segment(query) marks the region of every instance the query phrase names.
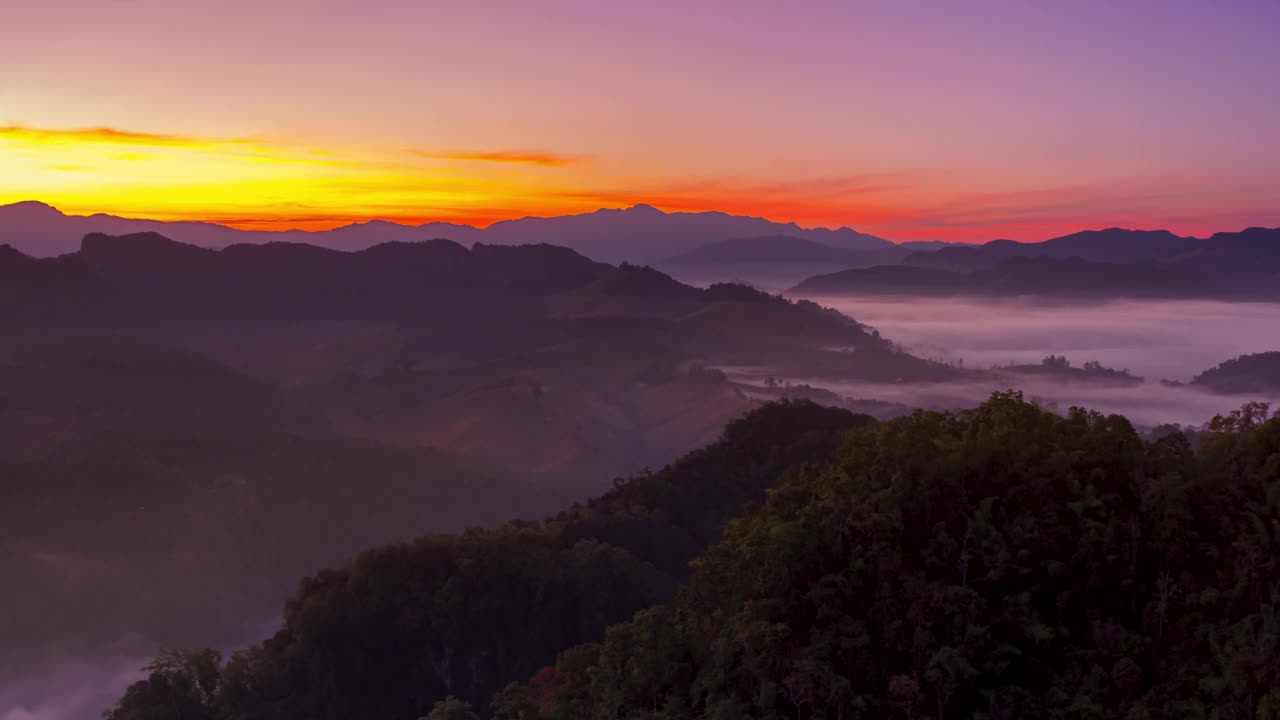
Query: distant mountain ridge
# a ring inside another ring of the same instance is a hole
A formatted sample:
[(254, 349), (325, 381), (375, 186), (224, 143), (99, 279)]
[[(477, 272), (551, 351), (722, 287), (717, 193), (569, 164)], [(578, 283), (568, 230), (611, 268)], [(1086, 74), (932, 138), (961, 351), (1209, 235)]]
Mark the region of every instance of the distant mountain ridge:
[(667, 261), (672, 264), (716, 263), (749, 261), (760, 262), (772, 262), (802, 260), (833, 260), (850, 256), (848, 251), (799, 237), (784, 235), (774, 235), (745, 238), (734, 238), (704, 245)]
[(735, 238), (706, 244), (686, 253), (658, 261), (656, 266), (682, 280), (695, 284), (705, 284), (725, 280), (746, 282), (763, 288), (780, 289), (789, 287), (809, 276), (838, 270), (896, 263), (914, 253), (937, 248), (946, 244), (933, 242), (911, 242), (864, 249), (842, 248), (792, 235), (769, 235), (765, 236)]
[[(114, 236), (87, 234), (77, 252), (44, 259), (34, 258), (0, 245), (0, 322), (191, 324), (241, 318), (392, 322), (416, 329), (441, 326), (480, 346), (520, 341), (481, 331), (481, 320), (502, 325), (508, 333), (539, 335), (553, 326), (597, 338), (633, 332), (637, 324), (645, 325), (648, 341), (666, 332), (673, 343), (698, 345), (702, 359), (729, 364), (731, 359), (749, 356), (799, 362), (811, 377), (860, 367), (879, 375), (906, 376), (903, 367), (929, 375), (946, 373), (946, 369), (904, 354), (853, 320), (805, 301), (796, 303), (742, 285), (714, 284), (705, 289), (687, 286), (652, 268), (602, 263), (562, 246), (475, 244), (470, 248), (444, 238), (414, 243), (392, 242), (351, 253), (295, 243), (237, 244), (218, 250), (182, 243), (152, 232)], [(438, 352), (443, 334), (430, 341)], [(812, 348), (797, 354), (797, 342)], [(856, 355), (838, 350), (861, 347)]]
[(1216, 392), (1241, 394), (1250, 393), (1263, 393), (1280, 391), (1280, 350), (1244, 355), (1225, 361), (1197, 375), (1192, 381), (1193, 385), (1208, 388)]
[[(687, 284), (706, 286), (721, 282), (741, 282), (776, 291), (793, 287), (802, 292), (896, 294), (1042, 295), (1104, 297), (1209, 297), (1260, 298), (1280, 297), (1280, 229), (1255, 228), (1215, 234), (1207, 239), (1180, 236), (1166, 230), (1101, 229), (1083, 231), (1039, 242), (996, 240), (980, 245), (952, 245), (940, 242), (895, 243), (846, 228), (832, 230), (715, 212), (664, 212), (648, 205), (545, 218), (531, 217), (498, 222), (486, 228), (451, 223), (401, 224), (377, 219), (317, 232), (240, 230), (208, 222), (170, 222), (124, 218), (108, 215), (72, 216), (37, 201), (0, 206), (0, 242), (30, 257), (50, 257), (77, 252), (82, 237), (93, 235), (126, 236), (154, 233), (184, 244), (205, 248), (273, 246), (272, 252), (307, 253), (321, 270), (321, 251), (361, 252), (377, 246), (418, 244), (429, 239), (449, 240), (461, 249), (472, 246), (552, 245), (570, 249), (596, 262), (649, 264)], [(237, 248), (244, 262), (259, 262), (265, 255)], [(398, 272), (391, 262), (383, 271)]]
[(851, 270), (808, 278), (791, 290), (796, 294), (822, 295), (826, 294), (907, 295), (1107, 297), (1197, 298), (1217, 297), (1223, 293), (1219, 287), (1178, 268), (1151, 263), (1118, 263), (1092, 262), (1076, 258), (1032, 257), (1012, 257), (1001, 261), (991, 268), (961, 272), (909, 265), (885, 266)]
[(799, 294), (943, 295), (994, 296), (1016, 295), (1101, 298), (1105, 297), (1280, 299), (1280, 229), (1251, 228), (1235, 233), (1218, 233), (1207, 239), (1181, 237), (1166, 231), (1111, 230), (1086, 231), (1033, 244), (1000, 239), (980, 246), (952, 246), (906, 256), (899, 265), (872, 267), (811, 276), (792, 289)]
[(241, 244), (262, 244), (270, 242), (304, 243), (335, 250), (355, 251), (390, 242), (410, 242), (442, 237), (466, 245), (478, 242), (500, 245), (529, 244), (552, 244), (571, 248), (599, 261), (649, 263), (693, 250), (705, 244), (737, 237), (789, 235), (843, 249), (867, 249), (893, 247), (890, 241), (850, 229), (803, 228), (794, 223), (778, 223), (757, 217), (737, 216), (719, 212), (665, 212), (643, 204), (624, 209), (602, 209), (588, 213), (543, 218), (531, 217), (501, 221), (484, 228), (445, 222), (407, 225), (377, 219), (322, 231), (274, 231), (240, 230), (214, 223), (183, 221), (174, 222), (126, 218), (102, 214), (83, 216), (68, 215), (47, 204), (30, 201), (0, 206), (0, 244), (8, 244), (33, 257), (48, 257), (75, 252), (82, 237), (92, 233), (119, 235), (154, 232), (183, 243), (212, 248)]
[(295, 243), (239, 244), (217, 250), (181, 243), (151, 232), (123, 236), (87, 234), (78, 253), (57, 258), (51, 262), (80, 262), (106, 279), (120, 292), (184, 299), (210, 292), (215, 302), (253, 301), (329, 303), (361, 298), (415, 294), (546, 293), (577, 287), (600, 276), (606, 267), (568, 249), (546, 245), (497, 246), (477, 243), (469, 249), (453, 241), (441, 239), (412, 243), (394, 241), (351, 253)]

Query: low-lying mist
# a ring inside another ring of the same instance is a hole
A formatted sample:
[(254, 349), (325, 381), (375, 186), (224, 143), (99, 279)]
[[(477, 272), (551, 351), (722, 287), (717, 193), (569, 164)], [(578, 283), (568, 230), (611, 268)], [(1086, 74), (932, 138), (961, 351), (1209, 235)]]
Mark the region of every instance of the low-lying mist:
[(820, 385), (847, 397), (888, 401), (911, 407), (961, 408), (976, 404), (994, 391), (1016, 387), (1049, 407), (1079, 405), (1104, 412), (1124, 414), (1136, 423), (1146, 425), (1166, 423), (1198, 425), (1249, 400), (1277, 400), (1273, 397), (1218, 395), (1193, 387), (1168, 386), (1160, 381), (1188, 382), (1197, 374), (1237, 355), (1280, 349), (1280, 305), (1267, 303), (1233, 303), (1213, 301), (1123, 301), (1080, 304), (1051, 304), (1028, 301), (979, 302), (953, 299), (814, 298), (816, 302), (839, 310), (871, 326), (914, 354), (979, 370), (1013, 364), (1037, 364), (1048, 354), (1064, 355), (1076, 365), (1095, 360), (1110, 368), (1126, 368), (1146, 382), (1131, 386), (1058, 381), (1034, 377), (919, 384), (883, 384), (790, 378), (792, 382)]
[(1236, 355), (1280, 349), (1280, 304), (1209, 301), (1121, 301), (1090, 303), (1053, 304), (1028, 300), (983, 302), (959, 299), (823, 298), (809, 298), (877, 328), (882, 334), (917, 355), (947, 361), (963, 360), (966, 367), (983, 368), (1014, 363), (1038, 363), (1047, 354), (1065, 355), (1078, 364), (1095, 359), (1107, 367), (1128, 368), (1148, 380), (1188, 381), (1196, 374)]
[(145, 675), (139, 670), (150, 661), (156, 650), (142, 636), (130, 634), (105, 647), (53, 646), (19, 657), (0, 657), (0, 720), (61, 720), (67, 718), (95, 718), (118, 698), (121, 688)]

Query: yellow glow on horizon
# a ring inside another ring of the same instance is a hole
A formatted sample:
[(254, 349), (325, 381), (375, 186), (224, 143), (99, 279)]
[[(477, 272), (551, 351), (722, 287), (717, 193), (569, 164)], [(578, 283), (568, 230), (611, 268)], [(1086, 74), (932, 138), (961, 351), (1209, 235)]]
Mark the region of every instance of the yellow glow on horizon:
[[(200, 218), (239, 227), (320, 229), (375, 218), (401, 221), (454, 220), (489, 222), (527, 212), (501, 213), (501, 209), (538, 205), (547, 212), (575, 211), (583, 202), (546, 193), (548, 179), (536, 168), (558, 168), (554, 154), (448, 153), (437, 156), (415, 151), (342, 153), (291, 146), (262, 140), (201, 138), (123, 131), (105, 128), (57, 130), (0, 125), (0, 204), (32, 199), (47, 202), (72, 215), (99, 212), (167, 220)], [(532, 165), (533, 173), (511, 165)]]
[[(43, 201), (70, 215), (107, 214), (168, 221), (205, 221), (251, 230), (321, 230), (375, 219), (414, 224), (441, 220), (481, 226), (516, 217), (564, 215), (647, 203), (667, 212), (714, 210), (815, 227), (850, 227), (891, 239), (983, 241), (999, 237), (1036, 240), (1094, 227), (1166, 225), (1131, 211), (1122, 200), (1151, 198), (1151, 185), (1141, 178), (1095, 186), (1004, 189), (1000, 184), (970, 181), (960, 189), (949, 178), (924, 172), (874, 173), (760, 178), (749, 173), (714, 176), (655, 176), (602, 156), (529, 148), (376, 147), (340, 144), (318, 147), (263, 138), (224, 138), (104, 128), (62, 129), (0, 124), (0, 205), (27, 200)], [(1175, 226), (1185, 234), (1222, 228)]]

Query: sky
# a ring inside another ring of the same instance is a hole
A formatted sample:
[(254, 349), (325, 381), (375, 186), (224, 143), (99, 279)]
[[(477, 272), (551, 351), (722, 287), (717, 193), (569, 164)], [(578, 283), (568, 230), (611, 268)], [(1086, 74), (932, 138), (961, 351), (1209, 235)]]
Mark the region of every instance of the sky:
[(847, 226), (894, 240), (1035, 240), (1096, 227), (1168, 228), (1186, 236), (1280, 224), (1280, 5), (1276, 0), (1051, 2), (919, 1), (666, 2), (436, 0), (0, 0), (0, 203), (39, 199), (70, 213), (206, 220), (259, 229), (323, 228), (374, 218), (408, 222), (447, 220), (482, 225), (511, 217), (573, 213), (645, 202), (668, 211), (720, 210), (815, 226)]

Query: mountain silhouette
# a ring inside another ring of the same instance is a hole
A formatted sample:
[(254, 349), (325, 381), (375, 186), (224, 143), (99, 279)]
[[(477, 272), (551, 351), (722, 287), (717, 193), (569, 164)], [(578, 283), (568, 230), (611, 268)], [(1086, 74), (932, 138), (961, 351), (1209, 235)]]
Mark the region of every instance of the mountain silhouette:
[(1139, 231), (1114, 228), (1077, 233), (1033, 244), (1000, 239), (980, 246), (954, 246), (910, 254), (895, 269), (877, 268), (811, 277), (798, 286), (796, 291), (841, 293), (1006, 295), (1013, 294), (1107, 297), (1157, 297), (1280, 298), (1280, 229), (1251, 228), (1238, 232), (1217, 233), (1207, 239), (1181, 237), (1166, 231)]
[(1215, 392), (1233, 394), (1271, 393), (1280, 392), (1280, 350), (1244, 355), (1223, 362), (1198, 374), (1192, 381), (1193, 385), (1207, 388)]
[(809, 276), (845, 269), (896, 263), (916, 252), (939, 247), (942, 243), (926, 242), (912, 242), (872, 248), (843, 248), (791, 235), (769, 235), (769, 236), (737, 238), (705, 244), (688, 252), (656, 262), (657, 267), (684, 281), (700, 285), (729, 280), (744, 282), (760, 287), (779, 289), (789, 287)]
[(714, 264), (742, 262), (828, 261), (848, 257), (851, 251), (798, 237), (785, 235), (730, 239), (707, 244), (688, 252), (666, 260), (664, 264), (680, 265), (699, 264)]
[(376, 219), (322, 231), (276, 231), (240, 230), (209, 222), (172, 222), (125, 218), (102, 214), (86, 216), (67, 215), (44, 203), (24, 202), (0, 207), (0, 243), (7, 243), (33, 257), (50, 257), (76, 251), (81, 237), (93, 233), (123, 235), (156, 232), (176, 241), (209, 248), (273, 242), (302, 243), (335, 250), (355, 251), (390, 242), (409, 242), (432, 238), (446, 238), (467, 246), (477, 242), (501, 245), (528, 244), (551, 244), (568, 247), (600, 261), (649, 263), (686, 252), (705, 244), (738, 237), (789, 235), (843, 249), (865, 249), (893, 247), (889, 241), (849, 229), (802, 228), (794, 223), (777, 223), (757, 217), (736, 216), (718, 212), (664, 212), (648, 205), (547, 218), (531, 217), (498, 222), (485, 228), (443, 222), (409, 225)]
[(718, 283), (704, 289), (688, 286), (653, 268), (599, 263), (571, 249), (547, 244), (509, 245), (478, 243), (469, 248), (445, 238), (415, 243), (390, 242), (352, 253), (293, 243), (241, 244), (215, 250), (179, 242), (153, 232), (116, 236), (87, 234), (78, 252), (39, 260), (7, 247), (0, 254), (0, 305), (0, 321), (26, 322), (34, 319), (56, 323), (169, 327), (183, 335), (199, 323), (243, 323), (246, 316), (262, 323), (393, 323), (419, 339), (405, 347), (403, 357), (437, 353), (441, 347), (468, 348), (482, 364), (493, 352), (570, 351), (569, 337), (599, 353), (631, 355), (628, 365), (648, 354), (660, 359), (681, 346), (683, 360), (733, 364), (777, 363), (812, 377), (832, 373), (869, 377), (946, 376), (947, 370), (905, 354), (849, 318), (806, 302), (796, 303), (741, 285)]
[(895, 295), (1000, 297), (1005, 296), (1042, 296), (1104, 298), (1134, 297), (1155, 298), (1204, 298), (1224, 295), (1223, 288), (1178, 266), (1151, 262), (1133, 263), (1092, 262), (1075, 257), (1010, 257), (985, 268), (962, 272), (912, 264), (855, 269), (808, 278), (790, 291), (802, 295)]
[(1087, 230), (1037, 243), (1026, 243), (1007, 240), (994, 240), (982, 246), (988, 252), (1005, 257), (1017, 256), (1074, 257), (1103, 262), (1128, 262), (1171, 258), (1198, 249), (1204, 242), (1195, 238), (1178, 236), (1166, 230), (1134, 230), (1118, 228)]

